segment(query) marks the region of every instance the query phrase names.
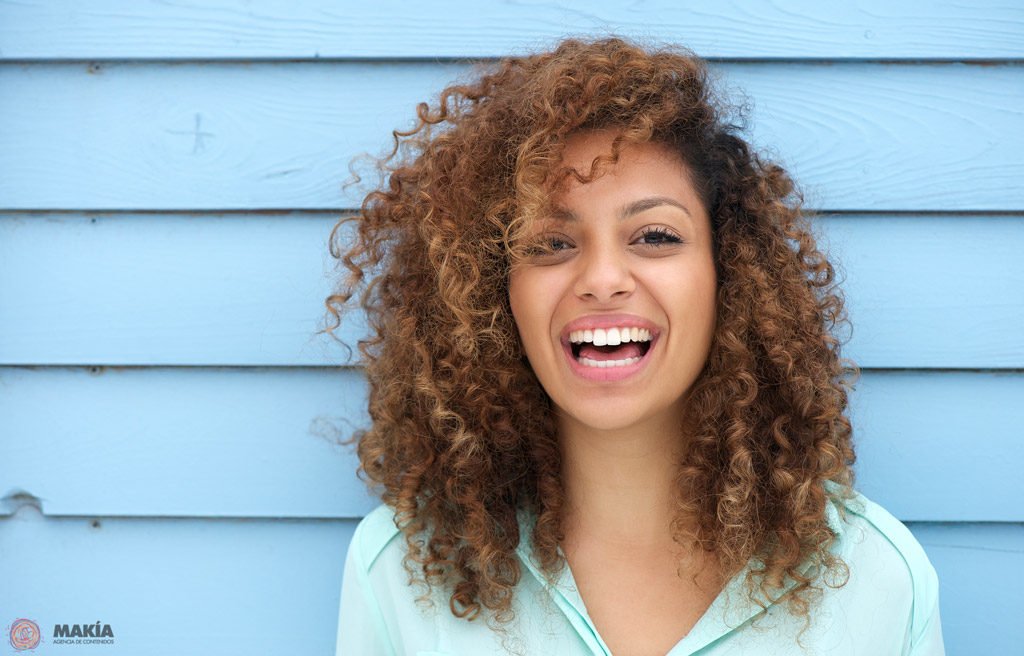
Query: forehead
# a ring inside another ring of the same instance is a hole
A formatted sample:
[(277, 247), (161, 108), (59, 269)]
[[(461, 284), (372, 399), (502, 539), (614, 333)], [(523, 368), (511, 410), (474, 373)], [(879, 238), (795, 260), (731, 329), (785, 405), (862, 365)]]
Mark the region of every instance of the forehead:
[[(579, 218), (574, 210), (576, 206), (605, 205), (611, 200), (615, 206), (601, 209), (613, 210), (622, 218), (662, 205), (678, 207), (692, 218), (696, 218), (703, 208), (690, 171), (681, 156), (665, 145), (657, 142), (621, 143), (617, 162), (611, 163), (613, 141), (617, 133), (609, 130), (574, 133), (566, 141), (556, 178), (556, 186), (549, 200), (545, 217), (560, 221), (573, 221)], [(582, 183), (580, 179), (592, 177), (591, 181)]]

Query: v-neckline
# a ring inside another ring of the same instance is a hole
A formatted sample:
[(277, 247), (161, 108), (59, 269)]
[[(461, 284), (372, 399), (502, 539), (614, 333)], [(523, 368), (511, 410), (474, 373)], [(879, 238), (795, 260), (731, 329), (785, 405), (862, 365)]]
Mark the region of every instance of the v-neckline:
[[(761, 564), (755, 558), (730, 579), (690, 630), (664, 656), (690, 656), (738, 629), (769, 609), (775, 602), (766, 598), (759, 591), (755, 593), (762, 603), (750, 597), (745, 584), (747, 573)], [(564, 566), (552, 587), (532, 557), (532, 540), (533, 518), (524, 510), (520, 510), (518, 517), (520, 529), (520, 540), (517, 550), (520, 559), (551, 597), (581, 638), (596, 655), (613, 656), (589, 615), (565, 555), (559, 546), (557, 551), (564, 561)], [(826, 505), (826, 521), (838, 537), (832, 548), (837, 547), (842, 530), (840, 516), (830, 500)], [(779, 598), (798, 583), (788, 577), (782, 589), (775, 597)], [(805, 564), (800, 570), (804, 574), (809, 566)]]

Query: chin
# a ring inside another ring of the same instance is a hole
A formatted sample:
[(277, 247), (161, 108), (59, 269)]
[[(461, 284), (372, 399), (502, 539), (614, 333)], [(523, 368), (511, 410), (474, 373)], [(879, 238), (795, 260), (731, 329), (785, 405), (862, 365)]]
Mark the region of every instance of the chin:
[(645, 423), (652, 418), (639, 412), (624, 412), (621, 405), (605, 402), (594, 404), (599, 407), (584, 408), (578, 407), (570, 409), (559, 408), (559, 417), (595, 431), (617, 431), (629, 429)]

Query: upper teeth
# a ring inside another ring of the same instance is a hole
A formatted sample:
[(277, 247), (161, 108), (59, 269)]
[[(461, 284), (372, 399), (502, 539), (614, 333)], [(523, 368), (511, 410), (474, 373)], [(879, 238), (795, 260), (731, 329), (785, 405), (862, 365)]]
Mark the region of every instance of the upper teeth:
[(572, 343), (590, 342), (596, 346), (615, 345), (626, 342), (651, 341), (651, 335), (649, 329), (634, 327), (614, 327), (616, 328), (571, 331), (569, 338)]

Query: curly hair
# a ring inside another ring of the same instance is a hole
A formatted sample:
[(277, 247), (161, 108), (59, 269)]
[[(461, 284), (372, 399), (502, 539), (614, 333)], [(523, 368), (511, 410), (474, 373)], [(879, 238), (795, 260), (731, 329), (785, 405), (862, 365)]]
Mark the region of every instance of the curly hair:
[[(412, 580), (448, 586), (451, 613), (471, 621), (487, 608), (499, 624), (513, 618), (511, 600), (522, 573), (514, 551), (521, 540), (517, 510), (533, 513), (533, 556), (551, 581), (565, 564), (559, 550), (565, 499), (552, 404), (526, 361), (509, 305), (508, 276), (532, 221), (546, 211), (552, 192), (567, 173), (558, 165), (567, 137), (582, 130), (614, 128), (618, 134), (605, 161), (616, 162), (623, 143), (652, 141), (671, 147), (688, 167), (711, 219), (718, 282), (716, 327), (708, 360), (688, 396), (686, 452), (678, 466), (679, 502), (673, 537), (700, 545), (731, 575), (754, 563), (746, 577), (748, 593), (787, 601), (791, 613), (807, 618), (818, 574), (849, 572), (830, 548), (835, 538), (826, 521), (826, 503), (852, 495), (854, 457), (846, 395), (859, 370), (841, 357), (835, 327), (847, 321), (832, 265), (818, 248), (799, 192), (784, 169), (753, 152), (715, 91), (705, 62), (682, 47), (647, 48), (617, 37), (564, 40), (549, 52), (507, 58), (477, 67), (471, 80), (445, 87), (434, 107), (420, 102), (413, 129), (393, 132), (393, 149), (377, 163), (388, 181), (365, 196), (358, 214), (340, 220), (330, 235), (330, 253), (344, 264), (345, 276), (325, 302), (335, 330), (354, 297), (365, 312), (370, 335), (357, 343), (368, 382), (371, 426), (354, 434), (361, 470), (393, 510), (408, 547), (404, 564)], [(351, 221), (357, 228), (344, 244), (339, 229)], [(781, 595), (786, 580), (796, 584)]]

